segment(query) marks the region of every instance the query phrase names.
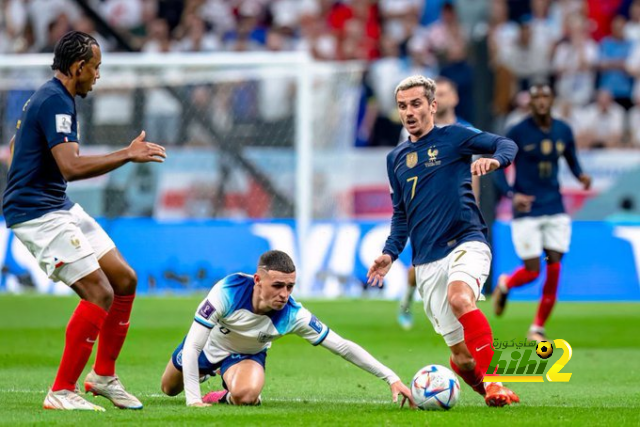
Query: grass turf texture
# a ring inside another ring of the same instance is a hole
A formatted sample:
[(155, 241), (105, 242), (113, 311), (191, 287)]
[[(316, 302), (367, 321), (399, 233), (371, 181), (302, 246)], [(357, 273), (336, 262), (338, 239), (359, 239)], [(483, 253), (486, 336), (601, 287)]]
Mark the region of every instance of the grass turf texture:
[[(103, 398), (90, 399), (108, 409), (106, 413), (85, 413), (41, 410), (47, 388), (52, 383), (62, 350), (65, 325), (78, 300), (73, 298), (0, 295), (0, 424), (26, 424), (43, 423), (49, 425), (136, 423), (152, 424), (287, 425), (492, 425), (500, 424), (537, 425), (549, 422), (555, 425), (637, 425), (640, 412), (640, 338), (637, 333), (640, 316), (639, 304), (559, 304), (548, 326), (551, 337), (567, 339), (573, 349), (573, 357), (563, 371), (574, 373), (569, 383), (510, 384), (522, 399), (522, 404), (504, 408), (487, 408), (480, 397), (461, 381), (462, 393), (460, 403), (450, 412), (429, 412), (402, 410), (392, 405), (386, 384), (322, 348), (315, 348), (296, 336), (288, 336), (274, 343), (267, 359), (267, 375), (262, 407), (234, 407), (186, 408), (183, 395), (173, 398), (162, 396), (159, 389), (160, 377), (171, 353), (188, 329), (199, 298), (137, 298), (130, 333), (118, 365), (118, 372), (125, 385), (144, 402), (143, 411), (119, 411)], [(360, 344), (393, 369), (407, 384), (419, 368), (427, 364), (448, 365), (448, 351), (442, 339), (433, 332), (419, 306), (414, 306), (416, 325), (410, 332), (402, 331), (396, 323), (397, 306), (395, 302), (360, 300), (310, 301), (304, 305), (338, 333)], [(530, 303), (511, 303), (503, 319), (489, 318), (498, 339), (521, 339), (526, 331), (536, 307)], [(203, 385), (203, 390), (220, 389), (220, 378), (213, 378)], [(557, 361), (561, 352), (557, 350), (549, 361)], [(490, 312), (488, 303), (481, 303), (483, 311)]]

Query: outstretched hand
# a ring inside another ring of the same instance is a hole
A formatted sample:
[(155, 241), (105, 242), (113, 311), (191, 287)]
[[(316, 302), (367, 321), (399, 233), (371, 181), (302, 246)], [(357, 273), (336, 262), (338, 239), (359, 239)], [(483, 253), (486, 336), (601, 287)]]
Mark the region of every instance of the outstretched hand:
[(367, 276), (367, 283), (373, 286), (377, 286), (381, 287), (385, 276), (389, 271), (393, 262), (391, 256), (387, 254), (381, 254), (374, 262), (368, 271)]
[(398, 396), (401, 395), (403, 396), (401, 404), (402, 408), (408, 400), (410, 408), (414, 409), (417, 407), (409, 389), (409, 388), (400, 381), (397, 381), (390, 385), (392, 395), (392, 399), (394, 403), (398, 403)]
[(130, 160), (137, 163), (157, 162), (162, 163), (167, 156), (166, 155), (165, 148), (155, 143), (145, 141), (144, 139), (146, 135), (144, 129), (131, 143), (128, 148)]
[(471, 167), (471, 171), (472, 175), (476, 176), (480, 176), (485, 175), (491, 172), (496, 170), (500, 167), (500, 163), (498, 160), (491, 158), (481, 158), (472, 163)]

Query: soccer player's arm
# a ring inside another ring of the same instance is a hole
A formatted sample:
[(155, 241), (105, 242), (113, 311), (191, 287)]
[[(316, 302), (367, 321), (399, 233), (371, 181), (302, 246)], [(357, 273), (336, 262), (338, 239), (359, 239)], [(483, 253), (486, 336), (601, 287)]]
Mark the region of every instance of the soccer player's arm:
[(72, 105), (60, 97), (52, 96), (43, 103), (38, 114), (38, 119), (52, 154), (65, 180), (72, 181), (99, 176), (109, 172), (121, 166), (130, 161), (138, 161), (142, 162), (151, 161), (162, 162), (165, 156), (163, 148), (158, 145), (144, 141), (144, 131), (133, 141), (129, 147), (104, 155), (80, 156), (79, 149), (77, 128)]
[(574, 138), (572, 130), (569, 127), (567, 130), (568, 134), (566, 138), (565, 148), (563, 154), (571, 171), (574, 176), (582, 182), (586, 189), (590, 188), (591, 183), (591, 179), (582, 169), (577, 156), (577, 152)]
[(399, 377), (387, 367), (381, 363), (360, 346), (339, 336), (320, 321), (305, 308), (301, 308), (297, 315), (296, 323), (292, 331), (315, 346), (321, 345), (333, 353), (342, 357), (346, 360), (366, 371), (385, 381), (390, 385), (399, 380)]
[(201, 353), (212, 330), (224, 311), (224, 301), (221, 297), (221, 286), (216, 285), (205, 299), (200, 304), (195, 314), (193, 322), (185, 340), (182, 356), (183, 374), (183, 382), (187, 406), (202, 402), (199, 379), (199, 365), (198, 360)]
[(491, 154), (493, 159), (497, 160), (499, 164), (499, 168), (505, 168), (511, 164), (515, 159), (518, 149), (516, 143), (511, 139), (490, 133), (468, 128), (456, 127), (451, 129), (458, 134), (454, 137), (461, 139), (461, 154), (470, 156), (476, 154)]
[[(505, 197), (512, 198), (514, 194), (514, 188), (508, 182), (504, 168), (500, 168), (494, 172), (493, 177), (494, 182), (500, 194)], [(516, 136), (514, 131), (512, 127), (506, 135), (506, 138), (515, 142)]]
[(395, 163), (396, 157), (394, 151), (387, 156), (387, 170), (393, 207), (393, 211), (390, 234), (385, 243), (383, 250), (383, 254), (387, 254), (391, 257), (392, 261), (396, 260), (405, 247), (408, 239), (408, 228), (406, 211), (403, 199), (402, 189), (395, 174)]

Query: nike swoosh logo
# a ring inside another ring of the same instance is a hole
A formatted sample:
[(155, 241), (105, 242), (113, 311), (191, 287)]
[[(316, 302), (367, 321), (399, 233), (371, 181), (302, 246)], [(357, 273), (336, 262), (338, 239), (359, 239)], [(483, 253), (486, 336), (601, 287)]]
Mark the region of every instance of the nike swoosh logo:
[(488, 346), (489, 346), (489, 344), (485, 344), (485, 345), (475, 349), (477, 350), (475, 351), (480, 351)]
[(95, 338), (94, 340), (91, 340), (89, 337), (88, 339), (87, 337), (86, 342), (91, 343), (92, 343), (92, 344), (96, 342)]
[(524, 146), (524, 150), (527, 151), (531, 151), (535, 149), (535, 144), (532, 144)]
[(127, 326), (131, 323), (128, 321), (126, 322), (119, 322), (119, 325), (122, 326)]

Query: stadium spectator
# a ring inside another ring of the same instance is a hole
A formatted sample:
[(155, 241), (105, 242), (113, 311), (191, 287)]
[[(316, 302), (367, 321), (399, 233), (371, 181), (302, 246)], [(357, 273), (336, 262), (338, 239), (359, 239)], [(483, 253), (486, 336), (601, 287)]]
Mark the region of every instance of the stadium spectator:
[(635, 148), (640, 148), (640, 124), (640, 105), (640, 96), (636, 97), (636, 102), (633, 108), (629, 111), (628, 115), (628, 119), (627, 123), (629, 124), (630, 140), (631, 145)]
[(600, 81), (599, 88), (610, 92), (613, 96), (616, 102), (621, 105), (626, 109), (631, 108), (632, 79), (626, 70), (626, 62), (631, 52), (632, 46), (632, 42), (624, 39), (623, 30), (626, 20), (621, 16), (616, 16), (611, 25), (611, 35), (604, 38), (600, 41), (599, 57)]
[[(205, 299), (200, 303), (189, 331), (183, 342), (178, 345), (167, 365), (161, 381), (162, 392), (173, 397), (184, 390), (187, 406), (206, 407), (212, 403), (238, 405), (259, 405), (265, 381), (265, 367), (267, 352), (272, 342), (285, 335), (296, 334), (315, 346), (319, 345), (381, 379), (389, 383), (394, 403), (402, 394), (402, 404), (408, 399), (411, 406), (415, 407), (411, 393), (395, 373), (381, 363), (360, 346), (339, 336), (293, 299), (291, 295), (296, 281), (296, 269), (290, 257), (284, 252), (273, 250), (260, 255), (256, 272), (252, 275), (237, 273), (226, 277), (214, 285)], [(209, 393), (202, 398), (199, 381), (219, 373), (222, 378), (223, 390)]]
[(625, 23), (623, 31), (625, 40), (627, 40), (633, 43), (640, 43), (640, 0), (635, 0), (631, 5), (629, 11), (629, 20)]
[(527, 87), (533, 82), (547, 81), (549, 76), (549, 47), (543, 43), (535, 43), (532, 34), (532, 23), (529, 17), (525, 17), (523, 22), (520, 22), (518, 36), (514, 42), (506, 45), (500, 51), (501, 55), (498, 59), (509, 71), (515, 78), (515, 85), (518, 91)]
[(617, 104), (614, 100), (610, 92), (605, 90), (599, 90), (597, 94), (596, 102), (576, 111), (577, 128), (576, 133), (576, 142), (578, 147), (583, 149), (594, 148), (614, 148), (622, 146), (622, 140), (625, 130), (625, 122), (626, 114), (624, 108)]
[(571, 16), (569, 23), (569, 37), (558, 45), (553, 58), (553, 67), (557, 75), (556, 90), (558, 101), (562, 103), (566, 102), (576, 106), (586, 105), (594, 94), (595, 74), (595, 67), (597, 63), (598, 53), (598, 46), (589, 35), (586, 22), (582, 16)]
[(633, 99), (636, 100), (640, 99), (640, 43), (636, 43), (633, 48), (633, 49), (626, 62), (626, 69), (629, 74), (634, 78), (634, 85), (632, 95)]
[(221, 50), (222, 44), (216, 35), (207, 28), (207, 23), (200, 17), (196, 13), (188, 15), (185, 19), (185, 25), (186, 31), (182, 39), (178, 41), (175, 47), (176, 51), (189, 52), (211, 52)]

